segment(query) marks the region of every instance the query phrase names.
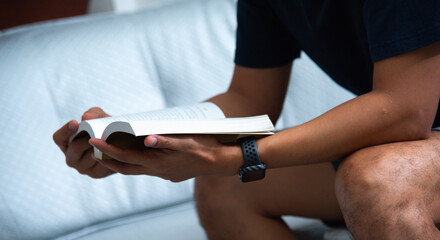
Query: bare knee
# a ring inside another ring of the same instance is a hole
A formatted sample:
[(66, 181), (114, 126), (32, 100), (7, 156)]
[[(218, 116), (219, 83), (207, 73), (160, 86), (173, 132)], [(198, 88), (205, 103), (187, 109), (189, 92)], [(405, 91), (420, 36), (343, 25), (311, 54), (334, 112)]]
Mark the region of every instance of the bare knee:
[(342, 163), (336, 175), (335, 185), (335, 189), (338, 200), (346, 222), (348, 226), (358, 224), (363, 219), (358, 219), (364, 217), (368, 219), (367, 213), (375, 203), (377, 203), (378, 194), (387, 192), (389, 187), (386, 182), (383, 181), (383, 175), (380, 173), (386, 169), (378, 166), (375, 172), (376, 166), (380, 165), (379, 162), (382, 162), (383, 156), (368, 156), (362, 152), (358, 152), (351, 155)]
[(346, 158), (338, 170), (336, 176), (336, 192), (340, 203), (344, 204), (357, 199), (359, 195), (364, 196), (363, 200), (366, 202), (375, 202), (375, 193), (384, 193), (388, 191), (392, 184), (386, 181), (388, 173), (393, 166), (386, 160), (391, 158), (385, 153), (372, 154), (365, 150), (361, 150)]
[(349, 156), (341, 165), (337, 173), (335, 187), (337, 197), (347, 225), (354, 235), (382, 235), (383, 240), (388, 238), (384, 234), (393, 232), (390, 229), (399, 225), (403, 227), (414, 223), (415, 220), (420, 221), (425, 219), (426, 213), (424, 207), (420, 204), (418, 192), (421, 186), (416, 186), (420, 181), (414, 176), (417, 172), (410, 160), (398, 149), (382, 147), (374, 147), (361, 150)]
[(235, 198), (231, 197), (233, 193), (231, 192), (232, 190), (231, 184), (229, 179), (224, 177), (214, 177), (208, 176), (206, 177), (197, 177), (195, 183), (195, 196), (196, 206), (200, 222), (205, 229), (219, 226), (219, 222), (220, 222), (231, 217), (231, 214), (234, 214), (238, 204)]

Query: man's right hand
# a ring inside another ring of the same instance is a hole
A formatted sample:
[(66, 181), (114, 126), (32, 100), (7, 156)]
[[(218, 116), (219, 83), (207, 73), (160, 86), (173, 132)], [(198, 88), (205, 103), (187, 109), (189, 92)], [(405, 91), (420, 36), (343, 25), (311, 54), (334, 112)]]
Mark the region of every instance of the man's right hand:
[[(102, 178), (110, 175), (115, 172), (105, 167), (98, 162), (92, 159), (93, 148), (87, 141), (91, 138), (88, 136), (84, 136), (76, 139), (69, 144), (69, 139), (77, 130), (79, 125), (77, 121), (73, 120), (67, 123), (57, 131), (54, 133), (53, 137), (54, 141), (65, 155), (66, 159), (66, 164), (71, 167), (76, 169), (79, 173), (87, 175), (93, 178)], [(97, 118), (108, 117), (109, 115), (104, 112), (101, 108), (95, 107), (85, 112), (82, 117), (82, 120), (88, 120)]]

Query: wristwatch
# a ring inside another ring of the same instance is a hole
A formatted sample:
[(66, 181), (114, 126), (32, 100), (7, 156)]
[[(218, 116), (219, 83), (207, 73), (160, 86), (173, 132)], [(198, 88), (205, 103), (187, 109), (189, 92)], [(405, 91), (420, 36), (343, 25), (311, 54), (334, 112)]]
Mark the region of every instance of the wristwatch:
[(265, 176), (266, 165), (261, 162), (259, 156), (255, 139), (254, 135), (238, 139), (237, 142), (241, 145), (244, 161), (244, 165), (240, 168), (239, 173), (239, 177), (242, 182), (249, 182), (259, 180), (264, 178)]

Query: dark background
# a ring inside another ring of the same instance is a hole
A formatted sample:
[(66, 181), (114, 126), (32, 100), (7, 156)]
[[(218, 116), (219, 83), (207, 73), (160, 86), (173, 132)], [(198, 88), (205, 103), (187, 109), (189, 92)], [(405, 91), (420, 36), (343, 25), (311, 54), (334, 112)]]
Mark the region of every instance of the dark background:
[(0, 30), (19, 25), (52, 19), (86, 14), (89, 0), (0, 0)]

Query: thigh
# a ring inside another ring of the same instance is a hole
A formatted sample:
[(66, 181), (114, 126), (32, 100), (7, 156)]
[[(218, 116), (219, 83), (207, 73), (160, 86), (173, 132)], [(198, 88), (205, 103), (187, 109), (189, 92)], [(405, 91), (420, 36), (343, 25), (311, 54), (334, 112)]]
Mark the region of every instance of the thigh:
[(331, 221), (339, 221), (343, 219), (335, 196), (334, 187), (335, 171), (330, 163), (319, 164), (267, 170), (265, 179), (259, 181), (247, 183), (241, 183), (237, 176), (229, 177), (205, 177), (197, 179), (196, 184), (196, 194), (200, 195), (204, 188), (208, 188), (212, 191), (216, 191), (215, 197), (222, 199), (223, 203), (228, 202), (232, 208), (246, 207), (258, 212), (263, 215), (276, 217), (284, 215), (291, 215), (324, 219)]

